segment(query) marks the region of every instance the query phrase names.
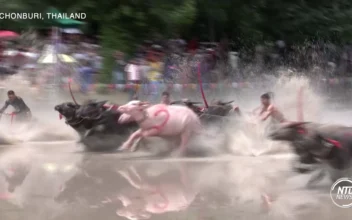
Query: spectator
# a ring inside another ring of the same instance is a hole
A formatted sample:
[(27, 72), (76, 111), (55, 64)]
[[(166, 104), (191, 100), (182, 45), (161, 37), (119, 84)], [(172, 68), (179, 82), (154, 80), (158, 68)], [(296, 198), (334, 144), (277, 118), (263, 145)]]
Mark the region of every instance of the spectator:
[(133, 97), (137, 94), (137, 90), (134, 84), (140, 84), (141, 80), (139, 65), (139, 63), (137, 59), (133, 59), (126, 67), (125, 70), (127, 74), (127, 81), (130, 86), (128, 89), (130, 96), (130, 100), (133, 100)]
[(79, 68), (79, 72), (81, 77), (81, 90), (83, 93), (87, 93), (89, 89), (89, 87), (92, 83), (92, 79), (94, 71), (92, 67), (92, 65), (90, 61), (86, 60), (81, 64), (83, 64), (82, 67)]
[(149, 68), (148, 62), (144, 59), (140, 59), (139, 66), (139, 70), (140, 70), (139, 72), (141, 77), (141, 81), (143, 82), (147, 82), (148, 80), (148, 75), (150, 67)]
[(172, 82), (173, 80), (173, 76), (175, 69), (174, 71), (175, 65), (174, 67), (175, 62), (174, 61), (176, 60), (173, 60), (173, 56), (171, 55), (170, 55), (166, 57), (165, 62), (163, 74), (164, 78), (164, 82)]
[(189, 42), (188, 47), (189, 52), (194, 55), (196, 51), (199, 47), (198, 40), (196, 37), (193, 37), (191, 41)]
[(160, 59), (159, 54), (155, 53), (153, 53), (149, 64), (150, 68), (150, 70), (148, 74), (148, 80), (152, 87), (151, 90), (151, 94), (154, 100), (152, 101), (156, 101), (158, 98), (158, 91), (161, 81), (162, 78), (163, 64)]
[(118, 51), (118, 52), (115, 53), (115, 60), (116, 62), (113, 74), (114, 82), (114, 83), (119, 84), (125, 84), (126, 82), (125, 72), (124, 71), (126, 64), (124, 60), (124, 55), (123, 53)]
[(163, 104), (170, 105), (171, 101), (170, 100), (170, 94), (168, 92), (164, 91), (162, 94), (161, 104)]
[(96, 72), (99, 72), (102, 68), (102, 57), (98, 55), (95, 56), (94, 64), (94, 68)]

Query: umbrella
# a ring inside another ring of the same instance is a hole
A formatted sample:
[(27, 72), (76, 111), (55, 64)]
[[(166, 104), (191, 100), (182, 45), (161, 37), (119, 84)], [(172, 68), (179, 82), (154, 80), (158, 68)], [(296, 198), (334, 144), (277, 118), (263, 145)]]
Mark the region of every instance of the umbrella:
[(36, 65), (34, 64), (27, 64), (25, 65), (24, 65), (23, 69), (35, 69), (36, 67)]
[(35, 59), (38, 58), (39, 55), (36, 53), (26, 52), (22, 54), (25, 54), (23, 55), (29, 58)]
[(88, 60), (88, 57), (86, 55), (77, 53), (78, 54), (74, 54), (73, 57), (78, 60)]
[(5, 31), (0, 31), (0, 40), (9, 40), (14, 39), (19, 37), (20, 36), (16, 33), (12, 31), (8, 31), (4, 30)]
[(66, 29), (61, 29), (63, 33), (70, 34), (82, 34), (82, 33), (79, 29), (75, 28), (64, 28)]
[(18, 51), (14, 50), (5, 50), (4, 52), (3, 50), (3, 55), (6, 56), (13, 56), (17, 55)]
[(52, 64), (57, 63), (57, 59), (58, 57), (60, 61), (66, 63), (74, 63), (77, 61), (74, 58), (68, 55), (62, 54), (58, 54), (57, 56), (54, 54), (47, 54), (49, 55), (45, 55), (40, 58), (39, 57), (38, 63), (45, 64)]

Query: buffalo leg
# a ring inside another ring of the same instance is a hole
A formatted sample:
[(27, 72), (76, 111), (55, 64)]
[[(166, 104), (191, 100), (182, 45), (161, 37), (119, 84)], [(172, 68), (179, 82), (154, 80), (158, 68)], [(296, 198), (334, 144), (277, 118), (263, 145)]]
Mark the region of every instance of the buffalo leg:
[(351, 175), (352, 174), (348, 173), (348, 169), (346, 170), (341, 170), (333, 169), (328, 173), (330, 174), (330, 178), (332, 182), (336, 182), (339, 179), (343, 177), (351, 177)]
[(139, 146), (141, 142), (142, 138), (140, 137), (137, 141), (136, 140), (131, 148), (131, 152), (136, 152), (134, 151), (138, 150)]
[(87, 137), (91, 135), (93, 131), (93, 128), (92, 128), (88, 130), (87, 130), (84, 135), (84, 137)]
[(325, 170), (323, 169), (320, 170), (320, 171), (315, 174), (313, 174), (313, 175), (309, 181), (308, 181), (307, 185), (310, 186), (320, 181), (324, 178), (325, 174)]
[(138, 129), (137, 131), (130, 135), (130, 136), (126, 142), (121, 146), (120, 150), (122, 150), (129, 149), (132, 145), (134, 143), (135, 139), (140, 138), (138, 137), (142, 136), (143, 132), (142, 129)]
[(181, 154), (183, 154), (185, 151), (190, 138), (192, 132), (188, 130), (185, 131), (185, 132), (181, 134), (181, 142), (179, 152)]
[[(294, 168), (297, 172), (302, 173), (306, 173), (312, 171), (312, 169), (308, 166), (307, 165), (312, 165), (317, 163), (317, 162), (313, 155), (312, 155), (304, 149), (297, 147), (295, 147), (295, 152), (299, 157), (298, 161), (294, 164)], [(306, 165), (306, 166), (303, 167), (302, 164)]]
[[(123, 144), (122, 149), (126, 149), (131, 147), (135, 139), (143, 137), (143, 138), (147, 137), (156, 136), (159, 134), (159, 130), (158, 129), (154, 129), (144, 130), (139, 129), (131, 135), (129, 139)], [(140, 141), (139, 139), (138, 142)]]
[(149, 129), (151, 130), (146, 130), (142, 132), (140, 139), (138, 140), (136, 146), (135, 144), (133, 149), (130, 150), (133, 151), (134, 151), (139, 148), (140, 144), (140, 143), (143, 139), (144, 138), (148, 137), (157, 136), (159, 134), (159, 130), (157, 129)]
[(310, 164), (302, 163), (302, 162), (298, 160), (299, 161), (294, 161), (293, 165), (293, 169), (297, 172), (302, 174), (310, 172), (314, 170), (313, 166), (312, 165), (314, 164)]

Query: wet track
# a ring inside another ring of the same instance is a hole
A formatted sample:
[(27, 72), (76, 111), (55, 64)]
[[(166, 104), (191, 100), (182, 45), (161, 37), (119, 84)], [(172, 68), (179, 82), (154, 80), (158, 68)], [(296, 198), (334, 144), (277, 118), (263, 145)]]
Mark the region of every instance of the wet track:
[[(335, 206), (332, 202), (329, 193), (331, 185), (327, 177), (320, 185), (307, 189), (306, 184), (310, 176), (294, 173), (291, 168), (293, 156), (288, 153), (256, 156), (217, 156), (205, 158), (195, 158), (179, 159), (173, 158), (151, 159), (143, 156), (141, 152), (133, 153), (91, 153), (83, 152), (81, 147), (73, 141), (61, 142), (34, 143), (29, 137), (25, 143), (8, 146), (0, 146), (0, 220), (65, 220), (154, 219), (158, 220), (173, 219), (207, 220), (218, 219), (228, 220), (275, 219), (279, 220), (352, 219), (352, 208), (342, 209)], [(63, 121), (59, 121), (52, 107), (43, 108), (39, 106), (34, 113), (49, 125), (53, 123), (54, 127), (45, 127), (29, 135), (41, 137), (61, 131), (66, 136), (66, 126)], [(239, 148), (233, 152), (244, 154), (245, 148), (261, 149), (266, 148), (267, 143), (248, 132), (238, 133), (231, 131), (234, 137), (230, 140)], [(341, 110), (324, 110), (323, 121), (351, 125), (351, 111)], [(289, 101), (286, 95), (276, 100), (288, 108), (295, 102), (295, 96)], [(269, 209), (264, 204), (261, 196), (265, 193), (273, 198), (272, 205)], [(110, 97), (97, 97), (101, 100), (104, 98), (121, 103), (123, 98), (114, 95)], [(307, 117), (315, 116), (314, 106), (321, 112), (319, 105), (313, 106)], [(307, 95), (309, 102), (315, 104), (315, 97)], [(72, 100), (67, 95), (62, 101)], [(257, 99), (250, 98), (253, 102), (257, 103)], [(246, 100), (239, 105), (250, 103)], [(287, 86), (284, 94), (291, 87)], [(214, 143), (213, 148), (220, 147)], [(81, 101), (85, 97), (77, 97)], [(5, 126), (1, 131), (9, 129)], [(292, 115), (297, 111), (293, 108)], [(287, 109), (286, 114), (292, 114)], [(255, 92), (256, 97), (261, 93)], [(304, 108), (309, 109), (308, 103)]]
[[(105, 219), (123, 219), (128, 216), (133, 219), (268, 219), (350, 219), (352, 215), (352, 210), (338, 208), (333, 205), (329, 196), (330, 183), (326, 182), (319, 186), (309, 190), (304, 187), (308, 176), (291, 173), (289, 168), (290, 160), (288, 155), (275, 156), (210, 158), (200, 159), (145, 160), (131, 159), (131, 155), (115, 154), (92, 154), (80, 152), (78, 148), (72, 143), (62, 143), (60, 144), (29, 144), (8, 148), (2, 148), (0, 155), (0, 219), (9, 220), (22, 219), (30, 220)], [(274, 199), (272, 207), (268, 210), (263, 204), (261, 196), (264, 192), (270, 194)]]

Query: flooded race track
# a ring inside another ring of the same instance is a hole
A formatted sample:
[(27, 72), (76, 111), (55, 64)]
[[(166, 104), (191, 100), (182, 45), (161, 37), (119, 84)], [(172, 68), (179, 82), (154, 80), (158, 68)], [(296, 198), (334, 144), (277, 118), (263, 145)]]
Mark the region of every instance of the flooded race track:
[[(66, 101), (71, 101), (71, 97), (67, 95), (54, 103), (38, 103), (34, 100), (28, 101), (38, 122), (32, 126), (18, 129), (2, 120), (0, 126), (0, 137), (7, 145), (0, 145), (0, 220), (70, 220), (155, 219), (226, 220), (241, 219), (313, 220), (352, 219), (352, 208), (340, 208), (334, 205), (330, 197), (330, 190), (332, 183), (327, 176), (317, 185), (306, 187), (311, 174), (298, 174), (291, 169), (294, 157), (286, 144), (268, 140), (260, 126), (243, 128), (233, 127), (219, 129), (199, 143), (205, 151), (212, 152), (201, 158), (152, 157), (141, 151), (133, 153), (120, 152), (106, 153), (93, 153), (85, 152), (81, 145), (77, 144), (78, 136), (63, 120), (59, 120), (58, 114), (53, 109), (53, 105)], [(304, 98), (304, 112), (305, 120), (352, 125), (350, 108), (329, 110), (319, 96), (307, 88)], [(275, 102), (290, 120), (296, 120), (296, 90), (302, 85), (309, 87), (305, 82), (299, 80), (287, 82), (281, 82), (273, 89), (276, 95)], [(258, 98), (262, 91), (251, 91), (250, 94), (234, 93), (235, 101), (245, 111), (259, 104)], [(106, 96), (105, 98), (117, 103), (125, 103), (118, 97)], [(264, 195), (270, 196), (271, 206), (264, 202)], [(158, 148), (162, 142), (154, 142), (153, 148)], [(80, 102), (87, 97), (78, 97)], [(228, 151), (223, 151), (225, 144)]]
[[(224, 157), (195, 159), (145, 160), (131, 159), (131, 155), (116, 154), (102, 154), (82, 153), (73, 143), (63, 143), (59, 144), (29, 144), (8, 148), (2, 148), (0, 155), (0, 219), (13, 220), (29, 220), (106, 219), (243, 219), (351, 219), (352, 210), (339, 208), (332, 203), (329, 193), (331, 184), (327, 179), (318, 186), (307, 190), (305, 185), (308, 179), (308, 175), (299, 175), (292, 172), (290, 166), (292, 157), (288, 154), (279, 156), (239, 157)], [(262, 194), (269, 194), (273, 201), (270, 208), (264, 205)]]

